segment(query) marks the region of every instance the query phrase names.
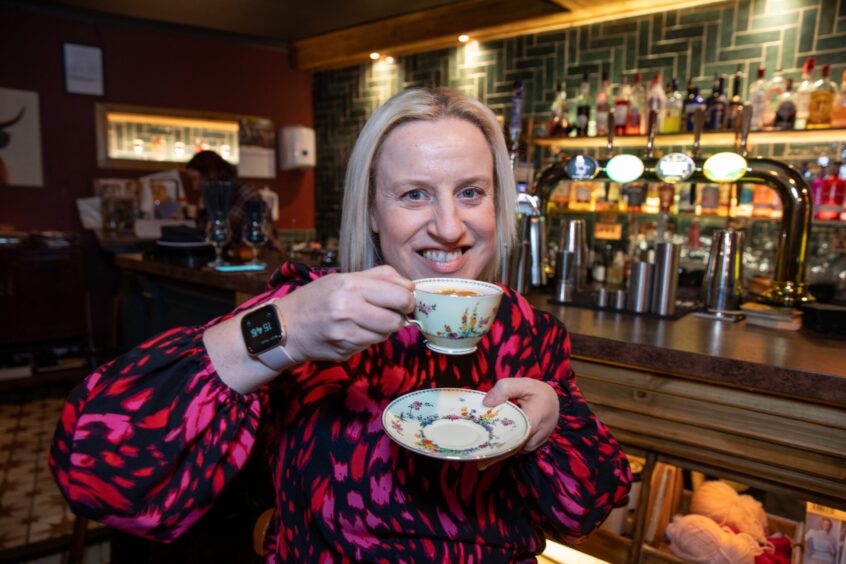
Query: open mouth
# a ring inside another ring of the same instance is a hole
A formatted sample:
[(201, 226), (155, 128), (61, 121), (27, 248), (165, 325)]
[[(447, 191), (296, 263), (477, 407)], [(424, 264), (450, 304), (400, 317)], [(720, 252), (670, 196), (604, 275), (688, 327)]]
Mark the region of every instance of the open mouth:
[(424, 249), (418, 252), (424, 259), (438, 263), (448, 263), (460, 259), (465, 251), (464, 247), (449, 251), (435, 249)]

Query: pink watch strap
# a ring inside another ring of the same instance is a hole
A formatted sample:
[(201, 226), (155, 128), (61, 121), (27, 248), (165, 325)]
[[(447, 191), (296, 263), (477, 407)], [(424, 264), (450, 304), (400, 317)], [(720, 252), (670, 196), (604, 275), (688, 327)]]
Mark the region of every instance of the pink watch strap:
[(261, 362), (273, 370), (279, 372), (296, 363), (284, 347), (280, 345), (264, 352), (258, 354), (257, 357)]

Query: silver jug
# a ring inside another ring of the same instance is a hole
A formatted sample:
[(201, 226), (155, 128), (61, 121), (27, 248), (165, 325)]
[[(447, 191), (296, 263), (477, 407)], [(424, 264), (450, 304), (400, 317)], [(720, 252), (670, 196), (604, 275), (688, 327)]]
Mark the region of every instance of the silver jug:
[(703, 299), (706, 310), (714, 312), (725, 312), (738, 310), (742, 302), (743, 292), (743, 279), (742, 275), (743, 257), (744, 233), (728, 229), (714, 232), (706, 273), (703, 283)]

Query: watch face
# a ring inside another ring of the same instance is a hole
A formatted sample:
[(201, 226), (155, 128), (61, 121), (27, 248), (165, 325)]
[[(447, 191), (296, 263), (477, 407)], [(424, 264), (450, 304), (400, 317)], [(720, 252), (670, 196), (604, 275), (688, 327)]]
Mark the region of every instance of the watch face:
[(242, 334), (249, 354), (257, 355), (280, 344), (282, 340), (282, 333), (277, 312), (273, 305), (267, 305), (244, 316), (241, 321)]

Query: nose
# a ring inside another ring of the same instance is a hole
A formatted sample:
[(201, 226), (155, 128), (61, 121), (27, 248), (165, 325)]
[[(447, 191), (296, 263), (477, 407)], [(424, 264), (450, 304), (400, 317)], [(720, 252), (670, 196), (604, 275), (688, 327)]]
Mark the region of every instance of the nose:
[(466, 228), (461, 212), (460, 208), (452, 199), (445, 201), (441, 201), (435, 206), (433, 216), (429, 224), (429, 232), (431, 236), (440, 241), (454, 243), (459, 241), (464, 235)]

